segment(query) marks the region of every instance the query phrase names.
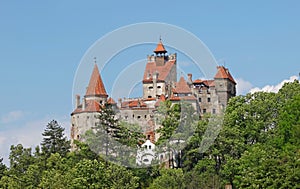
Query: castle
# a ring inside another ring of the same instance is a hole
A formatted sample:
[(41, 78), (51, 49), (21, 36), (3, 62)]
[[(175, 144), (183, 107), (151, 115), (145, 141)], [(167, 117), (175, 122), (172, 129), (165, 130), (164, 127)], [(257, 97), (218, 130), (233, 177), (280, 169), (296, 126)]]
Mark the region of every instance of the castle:
[(236, 83), (228, 69), (223, 66), (217, 66), (217, 72), (213, 79), (199, 79), (193, 80), (192, 74), (188, 74), (187, 81), (182, 75), (177, 82), (177, 53), (168, 55), (166, 50), (161, 40), (160, 40), (153, 54), (148, 56), (143, 78), (143, 96), (139, 98), (129, 99), (119, 99), (117, 102), (107, 94), (104, 84), (98, 69), (97, 64), (95, 64), (92, 73), (86, 92), (82, 100), (79, 95), (76, 95), (75, 109), (71, 114), (71, 140), (81, 140), (81, 136), (88, 130), (92, 129), (95, 125), (97, 121), (96, 116), (101, 112), (101, 108), (107, 103), (115, 107), (118, 118), (126, 121), (130, 123), (138, 123), (141, 127), (146, 137), (152, 142), (158, 141), (159, 134), (155, 132), (158, 127), (154, 120), (154, 114), (161, 102), (169, 100), (173, 103), (178, 103), (182, 100), (189, 101), (201, 117), (205, 113), (218, 114), (225, 108), (230, 98), (236, 95)]

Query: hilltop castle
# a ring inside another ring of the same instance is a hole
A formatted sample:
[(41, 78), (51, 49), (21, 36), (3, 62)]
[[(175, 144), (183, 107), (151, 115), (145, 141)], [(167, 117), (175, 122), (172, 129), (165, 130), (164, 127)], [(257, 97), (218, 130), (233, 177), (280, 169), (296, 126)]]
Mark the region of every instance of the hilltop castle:
[(182, 100), (190, 102), (201, 117), (205, 113), (218, 114), (225, 108), (230, 98), (236, 95), (236, 83), (228, 69), (222, 66), (217, 66), (217, 72), (213, 78), (202, 80), (200, 79), (192, 80), (192, 74), (189, 73), (186, 81), (182, 75), (177, 82), (177, 53), (168, 55), (166, 50), (161, 40), (160, 40), (153, 54), (148, 56), (143, 78), (143, 95), (141, 98), (129, 99), (119, 99), (116, 103), (107, 93), (102, 79), (98, 69), (97, 64), (95, 64), (92, 73), (86, 92), (82, 100), (79, 95), (76, 95), (75, 109), (71, 114), (71, 139), (80, 140), (82, 135), (88, 130), (94, 127), (97, 121), (96, 117), (101, 111), (101, 107), (106, 103), (113, 105), (116, 108), (118, 117), (130, 123), (137, 123), (141, 126), (144, 133), (149, 140), (153, 142), (158, 141), (159, 135), (155, 131), (159, 126), (155, 124), (154, 117), (154, 113), (160, 103), (168, 99), (173, 103), (178, 103)]

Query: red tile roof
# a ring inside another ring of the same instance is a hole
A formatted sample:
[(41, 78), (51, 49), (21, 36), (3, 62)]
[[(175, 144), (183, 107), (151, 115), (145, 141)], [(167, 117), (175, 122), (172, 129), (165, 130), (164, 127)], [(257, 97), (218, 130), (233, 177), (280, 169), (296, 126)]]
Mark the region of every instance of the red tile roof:
[(136, 108), (143, 107), (147, 107), (147, 105), (142, 101), (138, 99), (134, 99), (136, 100), (132, 100), (123, 102), (122, 101), (121, 108)]
[(163, 102), (167, 100), (166, 99), (164, 95), (163, 94), (159, 96), (161, 97), (156, 101), (155, 106), (156, 107), (161, 106), (159, 105)]
[(165, 65), (161, 66), (157, 66), (155, 62), (147, 62), (145, 70), (143, 80), (144, 83), (151, 82), (153, 81), (153, 75), (156, 71), (158, 74), (158, 81), (165, 81), (167, 77), (171, 71), (172, 67), (175, 66), (176, 62), (176, 60), (170, 60), (166, 62)]
[(157, 45), (156, 49), (153, 51), (156, 53), (166, 53), (167, 52), (165, 48), (164, 47), (164, 46), (161, 41), (160, 39), (160, 41)]
[(215, 86), (214, 81), (215, 80), (205, 80), (197, 79), (193, 81), (193, 84), (201, 84), (202, 83), (207, 86), (212, 87), (210, 86)]
[(228, 79), (234, 83), (236, 84), (235, 80), (233, 78), (230, 73), (228, 69), (222, 66), (218, 66), (217, 68), (218, 70), (214, 78), (217, 79)]
[(196, 101), (197, 100), (195, 96), (191, 95), (192, 96), (179, 96), (181, 97), (172, 95), (170, 98), (170, 101), (179, 101), (183, 100), (192, 101)]
[(95, 64), (93, 70), (89, 83), (89, 84), (86, 91), (86, 96), (103, 96), (107, 97), (108, 96), (106, 92), (105, 88), (100, 75), (97, 64)]
[(113, 105), (117, 103), (112, 99), (114, 98), (109, 97), (109, 100), (108, 98), (107, 103)]
[(182, 75), (180, 79), (178, 83), (177, 81), (175, 88), (173, 90), (174, 93), (184, 94), (185, 93), (192, 93), (191, 90), (183, 76)]
[(192, 82), (194, 83), (200, 83), (204, 82), (200, 79), (197, 79)]
[(85, 108), (86, 109), (82, 110), (82, 105), (76, 109), (70, 114), (72, 115), (77, 113), (90, 112), (100, 112), (103, 107), (100, 104), (100, 103), (94, 100), (87, 100), (86, 103)]

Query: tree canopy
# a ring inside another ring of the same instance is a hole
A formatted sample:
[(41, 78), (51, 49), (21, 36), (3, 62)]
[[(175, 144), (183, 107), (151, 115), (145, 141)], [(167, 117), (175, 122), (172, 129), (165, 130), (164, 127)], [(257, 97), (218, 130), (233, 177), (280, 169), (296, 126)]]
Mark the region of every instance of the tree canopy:
[[(166, 169), (163, 165), (144, 168), (126, 168), (107, 161), (92, 150), (90, 145), (75, 140), (77, 150), (69, 152), (69, 142), (64, 135), (64, 129), (54, 120), (49, 123), (42, 134), (44, 138), (40, 145), (33, 150), (20, 144), (10, 146), (9, 166), (4, 165), (0, 158), (0, 188), (22, 189), (28, 188), (152, 188), (223, 188), (229, 184), (234, 188), (300, 188), (300, 110), (300, 85), (298, 80), (283, 86), (278, 93), (271, 93), (259, 92), (231, 98), (227, 107), (221, 127), (212, 129), (220, 129), (219, 134), (207, 150), (199, 150), (206, 138), (205, 133), (212, 120), (217, 119), (208, 114), (195, 123), (183, 125), (193, 126), (195, 131), (181, 152), (180, 166), (173, 169)], [(116, 136), (119, 143), (129, 145), (138, 143), (140, 136), (136, 125), (113, 121), (110, 112), (102, 118), (101, 125), (108, 129), (101, 133), (106, 135), (112, 130), (112, 135)], [(185, 135), (175, 134), (177, 129), (185, 129), (180, 127), (180, 118), (179, 111), (180, 105), (172, 106), (167, 101), (165, 106), (160, 111), (165, 113), (161, 120), (165, 127), (160, 130), (162, 137), (158, 143), (168, 141), (171, 136), (184, 137)], [(188, 112), (185, 117), (194, 115)]]

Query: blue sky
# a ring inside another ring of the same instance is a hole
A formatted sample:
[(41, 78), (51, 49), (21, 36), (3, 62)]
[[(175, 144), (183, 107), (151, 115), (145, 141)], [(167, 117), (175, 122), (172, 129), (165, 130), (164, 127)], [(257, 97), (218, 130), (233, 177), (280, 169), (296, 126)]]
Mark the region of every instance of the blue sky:
[[(161, 22), (171, 24), (186, 29), (195, 35), (205, 43), (220, 64), (225, 64), (240, 84), (240, 92), (244, 93), (255, 87), (262, 88), (267, 85), (275, 85), (292, 76), (298, 76), (300, 66), (300, 21), (300, 1), (289, 1), (198, 1), (75, 1), (68, 0), (52, 1), (28, 1), (2, 0), (0, 4), (0, 100), (1, 104), (0, 113), (0, 156), (7, 156), (8, 146), (20, 142), (30, 146), (41, 139), (40, 133), (51, 119), (57, 119), (69, 131), (69, 115), (72, 111), (72, 87), (75, 73), (81, 59), (89, 47), (98, 39), (108, 33), (120, 27), (141, 22)], [(149, 48), (145, 48), (145, 52), (140, 51), (143, 58), (150, 53)], [(104, 82), (112, 78), (105, 77)]]

